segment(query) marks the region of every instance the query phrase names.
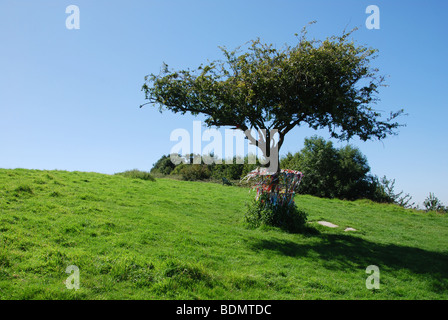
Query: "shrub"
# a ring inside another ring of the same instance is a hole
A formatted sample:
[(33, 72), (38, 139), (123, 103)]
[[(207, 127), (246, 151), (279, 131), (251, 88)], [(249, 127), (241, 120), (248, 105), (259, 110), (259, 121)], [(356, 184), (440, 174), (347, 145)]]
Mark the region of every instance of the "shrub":
[(404, 191), (398, 192), (400, 193), (395, 193), (395, 179), (391, 180), (387, 179), (388, 178), (385, 176), (378, 181), (379, 182), (377, 186), (380, 194), (383, 194), (383, 200), (378, 202), (394, 203), (404, 208), (413, 208), (416, 202), (412, 202), (412, 197), (408, 194), (403, 195)]
[(245, 216), (245, 223), (252, 228), (257, 228), (263, 226), (267, 226), (278, 227), (292, 233), (297, 233), (303, 231), (304, 229), (307, 218), (307, 214), (303, 211), (297, 208), (294, 203), (280, 205), (278, 204), (274, 205), (267, 201), (265, 195), (261, 195), (258, 201), (254, 199), (252, 203), (248, 205), (248, 209)]
[(288, 153), (281, 161), (280, 166), (285, 169), (297, 170), (304, 173), (304, 177), (298, 189), (299, 193), (312, 195), (320, 197), (353, 200), (366, 198), (376, 202), (387, 203), (395, 203), (405, 208), (412, 208), (414, 204), (410, 195), (403, 192), (395, 193), (394, 186), (396, 180), (389, 180), (385, 177), (380, 179), (369, 174), (370, 170), (367, 159), (357, 148), (350, 145), (340, 148), (335, 148), (331, 141), (326, 141), (320, 137), (315, 136), (305, 139), (304, 148), (295, 154)]
[(237, 180), (241, 179), (243, 170), (244, 164), (237, 164), (234, 157), (234, 160), (225, 162), (226, 163), (209, 165), (211, 169), (211, 174), (213, 178), (218, 179), (218, 180), (223, 178), (224, 177), (230, 180)]
[(190, 165), (184, 165), (179, 171), (179, 172), (182, 176), (183, 179), (189, 181), (202, 180), (209, 179), (211, 175), (211, 173), (207, 166), (207, 165), (192, 164)]
[(426, 211), (427, 212), (432, 211), (444, 213), (448, 211), (447, 210), (448, 208), (444, 207), (444, 206), (440, 200), (432, 193), (430, 193), (428, 197), (425, 200), (423, 204), (424, 204)]
[(137, 169), (132, 169), (134, 170), (130, 170), (120, 173), (116, 173), (116, 175), (120, 175), (125, 177), (135, 179), (139, 179), (151, 181), (155, 181), (155, 179), (150, 173), (145, 171), (141, 171)]
[(394, 202), (393, 197), (392, 199), (390, 195), (388, 195), (383, 179), (380, 180), (376, 175), (369, 175), (368, 178), (369, 187), (367, 192), (365, 198), (376, 202), (383, 203), (392, 203)]

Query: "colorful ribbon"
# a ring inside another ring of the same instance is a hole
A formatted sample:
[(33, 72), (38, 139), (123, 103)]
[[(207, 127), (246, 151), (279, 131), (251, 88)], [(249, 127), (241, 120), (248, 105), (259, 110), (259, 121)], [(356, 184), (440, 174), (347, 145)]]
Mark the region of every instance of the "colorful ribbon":
[(258, 200), (262, 194), (267, 196), (269, 202), (274, 205), (281, 205), (286, 203), (290, 204), (294, 204), (294, 196), (303, 176), (302, 172), (288, 169), (283, 169), (278, 173), (271, 174), (273, 173), (268, 172), (267, 168), (258, 168), (248, 173), (240, 182), (252, 182), (253, 186), (252, 190), (256, 189), (257, 191), (256, 200)]

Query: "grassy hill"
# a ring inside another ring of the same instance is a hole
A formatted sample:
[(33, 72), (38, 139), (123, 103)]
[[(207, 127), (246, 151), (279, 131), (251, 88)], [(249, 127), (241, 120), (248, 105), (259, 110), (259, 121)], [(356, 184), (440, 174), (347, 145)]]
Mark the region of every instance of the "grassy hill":
[[(277, 229), (251, 230), (245, 228), (242, 222), (246, 205), (254, 196), (248, 189), (209, 183), (179, 181), (167, 179), (147, 181), (116, 175), (77, 172), (0, 169), (0, 299), (374, 299), (448, 299), (448, 217), (403, 209), (394, 205), (381, 205), (366, 201), (349, 201), (321, 199), (309, 196), (297, 196), (296, 201), (299, 207), (308, 213), (310, 230), (307, 234), (289, 234)], [(80, 290), (68, 290), (65, 285), (66, 267), (76, 265), (80, 272)], [(380, 290), (366, 289), (366, 267), (374, 264), (380, 269)], [(320, 220), (330, 221), (340, 227), (330, 228), (316, 224)], [(345, 227), (352, 227), (358, 231), (344, 232)]]

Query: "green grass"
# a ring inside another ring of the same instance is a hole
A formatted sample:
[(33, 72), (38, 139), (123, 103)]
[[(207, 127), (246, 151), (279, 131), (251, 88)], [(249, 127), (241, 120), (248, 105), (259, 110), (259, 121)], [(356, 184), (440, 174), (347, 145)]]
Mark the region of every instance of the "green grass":
[[(290, 234), (274, 228), (249, 230), (242, 223), (246, 205), (254, 196), (248, 189), (211, 183), (178, 181), (170, 179), (144, 180), (115, 175), (77, 172), (0, 169), (0, 299), (310, 299), (448, 299), (448, 216), (406, 210), (394, 205), (381, 205), (366, 201), (349, 201), (321, 199), (309, 196), (296, 196), (298, 207), (309, 214), (309, 232), (305, 234)], [(366, 267), (375, 264), (380, 268), (380, 290), (366, 290)], [(77, 265), (80, 271), (80, 290), (68, 290), (64, 283), (68, 276), (65, 272), (68, 265)], [(321, 219), (340, 226), (334, 229), (316, 224)], [(347, 226), (358, 230), (344, 233)]]

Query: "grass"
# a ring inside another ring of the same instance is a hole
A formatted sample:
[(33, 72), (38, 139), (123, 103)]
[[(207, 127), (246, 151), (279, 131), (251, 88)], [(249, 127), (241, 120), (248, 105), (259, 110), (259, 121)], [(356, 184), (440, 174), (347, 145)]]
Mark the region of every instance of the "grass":
[[(290, 234), (274, 228), (248, 230), (242, 223), (246, 205), (254, 195), (245, 188), (225, 186), (219, 184), (158, 179), (154, 181), (128, 178), (124, 176), (77, 172), (0, 169), (0, 299), (310, 299), (448, 299), (448, 219), (446, 215), (432, 214), (403, 209), (394, 205), (381, 205), (366, 201), (348, 201), (321, 199), (309, 196), (296, 196), (298, 207), (309, 214), (307, 234)], [(366, 290), (366, 267), (374, 264), (380, 269), (380, 290)], [(80, 268), (80, 290), (68, 290), (64, 283), (69, 275), (65, 271), (72, 264)], [(340, 227), (332, 229), (316, 224), (320, 220), (330, 221)], [(343, 232), (347, 226), (358, 231)]]

